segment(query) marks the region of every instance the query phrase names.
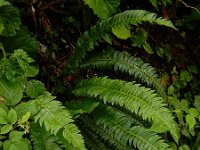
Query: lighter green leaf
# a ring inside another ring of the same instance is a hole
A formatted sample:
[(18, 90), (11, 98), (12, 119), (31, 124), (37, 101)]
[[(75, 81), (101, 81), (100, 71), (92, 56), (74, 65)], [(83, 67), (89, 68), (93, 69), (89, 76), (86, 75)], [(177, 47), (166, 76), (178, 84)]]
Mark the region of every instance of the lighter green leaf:
[(189, 126), (189, 129), (192, 129), (194, 126), (196, 122), (196, 121), (194, 117), (192, 115), (188, 114), (187, 116), (186, 114), (186, 121)]
[(12, 126), (11, 124), (8, 124), (4, 125), (1, 129), (1, 133), (0, 134), (5, 134), (11, 131), (13, 127)]
[(114, 35), (121, 39), (125, 39), (123, 40), (130, 38), (131, 36), (130, 29), (128, 27), (122, 26), (116, 26), (112, 28), (112, 31)]
[(0, 77), (0, 96), (1, 96), (6, 100), (9, 105), (14, 105), (18, 103), (22, 98), (23, 94), (23, 90), (21, 85), (22, 84), (16, 81), (17, 82), (10, 82), (5, 79), (6, 78)]
[(17, 114), (15, 110), (11, 108), (9, 112), (8, 113), (8, 119), (11, 124), (15, 124), (17, 120)]
[(92, 8), (94, 12), (99, 18), (104, 19), (108, 18), (109, 17), (115, 13), (116, 11), (117, 13), (117, 9), (120, 4), (120, 0), (84, 0), (85, 4), (86, 4), (91, 8)]
[(8, 123), (7, 117), (7, 113), (6, 110), (0, 107), (0, 124), (4, 124)]
[(21, 140), (24, 133), (21, 131), (12, 131), (11, 133), (10, 131), (9, 138), (11, 141), (20, 141)]
[(143, 45), (143, 47), (148, 54), (154, 54), (154, 53), (149, 43), (145, 42)]
[(198, 110), (194, 108), (190, 108), (188, 111), (188, 113), (194, 117), (197, 117), (199, 114)]
[(31, 113), (29, 111), (27, 114), (22, 117), (21, 123), (26, 123), (30, 117)]
[(14, 141), (8, 140), (4, 142), (3, 145), (3, 149), (6, 150), (29, 150), (29, 148), (28, 143), (27, 143), (24, 141)]
[(151, 3), (156, 9), (158, 4), (157, 0), (149, 0), (150, 4)]

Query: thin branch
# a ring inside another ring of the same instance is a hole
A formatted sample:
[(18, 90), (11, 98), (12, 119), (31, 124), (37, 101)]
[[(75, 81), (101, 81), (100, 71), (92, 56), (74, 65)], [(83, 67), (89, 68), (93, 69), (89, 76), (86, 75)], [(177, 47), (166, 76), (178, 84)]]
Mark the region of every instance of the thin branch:
[(182, 3), (185, 7), (193, 9), (200, 15), (200, 10), (195, 7), (191, 6), (190, 6), (183, 1), (181, 0), (177, 0)]

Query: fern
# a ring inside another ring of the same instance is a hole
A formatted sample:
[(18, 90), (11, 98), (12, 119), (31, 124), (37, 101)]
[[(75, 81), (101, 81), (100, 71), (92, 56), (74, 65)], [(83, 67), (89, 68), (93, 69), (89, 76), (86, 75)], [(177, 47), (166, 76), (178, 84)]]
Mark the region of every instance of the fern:
[(77, 85), (73, 91), (74, 94), (78, 96), (87, 96), (97, 98), (104, 101), (104, 103), (109, 103), (113, 105), (118, 105), (124, 107), (133, 112), (139, 115), (144, 119), (148, 119), (149, 121), (153, 120), (153, 124), (150, 130), (161, 133), (163, 132), (170, 131), (176, 142), (177, 142), (179, 137), (178, 135), (178, 131), (176, 128), (176, 124), (171, 114), (168, 109), (164, 107), (165, 105), (162, 100), (162, 98), (155, 96), (157, 95), (153, 93), (153, 91), (147, 88), (142, 87), (138, 84), (135, 84), (118, 80), (114, 80), (106, 78), (98, 78), (94, 77), (94, 78), (87, 80), (83, 80), (78, 84)]
[(103, 105), (99, 106), (101, 107), (97, 107), (94, 112), (92, 118), (96, 123), (98, 126), (102, 126), (104, 131), (105, 132), (112, 137), (117, 141), (120, 142), (123, 147), (123, 148), (120, 149), (130, 149), (129, 146), (132, 147), (138, 148), (143, 150), (148, 149), (148, 150), (153, 149), (160, 149), (164, 150), (169, 146), (163, 142), (164, 141), (159, 139), (161, 138), (154, 133), (150, 131), (149, 130), (139, 126), (133, 126), (133, 122), (128, 118), (120, 112), (116, 111), (111, 107)]
[(85, 32), (78, 40), (76, 46), (76, 50), (72, 55), (69, 61), (69, 67), (75, 68), (79, 66), (79, 64), (86, 54), (86, 52), (91, 51), (98, 42), (101, 38), (103, 36), (107, 33), (111, 32), (112, 28), (121, 27), (127, 27), (131, 25), (135, 25), (136, 26), (141, 23), (145, 22), (149, 22), (151, 24), (155, 24), (164, 26), (176, 29), (171, 22), (171, 21), (161, 18), (162, 17), (157, 18), (157, 16), (155, 13), (151, 13), (144, 10), (128, 10), (126, 11), (118, 14), (114, 16), (102, 21), (94, 26), (88, 31)]
[(44, 130), (44, 129), (39, 126), (39, 124), (32, 123), (31, 126), (31, 134), (30, 136), (33, 142), (34, 148), (34, 150), (61, 150), (60, 146), (58, 145), (56, 137), (53, 135), (52, 135)]
[(123, 52), (119, 52), (109, 51), (102, 54), (102, 52), (99, 56), (95, 57), (92, 57), (91, 59), (84, 61), (84, 63), (80, 65), (80, 68), (90, 67), (91, 68), (104, 69), (102, 68), (110, 69), (114, 68), (115, 73), (116, 72), (120, 71), (124, 73), (128, 73), (130, 76), (134, 76), (135, 78), (145, 82), (150, 86), (154, 87), (157, 91), (157, 94), (163, 98), (165, 101), (167, 98), (164, 87), (162, 86), (161, 82), (158, 78), (158, 75), (156, 74), (156, 70), (147, 63), (144, 63), (141, 59), (132, 57), (130, 54)]
[(83, 138), (78, 129), (73, 122), (73, 121), (69, 113), (64, 108), (59, 101), (55, 101), (53, 96), (46, 96), (42, 95), (35, 100), (37, 102), (39, 111), (35, 117), (35, 121), (37, 122), (38, 121), (41, 126), (44, 125), (45, 129), (51, 133), (56, 135), (59, 130), (61, 130), (64, 138), (75, 148), (77, 149), (84, 150), (85, 148)]
[[(117, 141), (119, 140), (113, 138), (112, 134), (110, 134), (103, 129), (103, 127), (96, 124), (95, 121), (94, 121), (87, 116), (83, 116), (85, 117), (81, 117), (81, 121), (85, 123), (86, 126), (88, 126), (90, 132), (91, 131), (95, 133), (101, 137), (102, 141), (107, 141), (110, 146), (113, 147), (118, 150), (123, 149), (128, 146), (126, 145), (128, 144), (124, 145), (125, 144), (120, 141)], [(91, 144), (90, 146), (92, 146)]]

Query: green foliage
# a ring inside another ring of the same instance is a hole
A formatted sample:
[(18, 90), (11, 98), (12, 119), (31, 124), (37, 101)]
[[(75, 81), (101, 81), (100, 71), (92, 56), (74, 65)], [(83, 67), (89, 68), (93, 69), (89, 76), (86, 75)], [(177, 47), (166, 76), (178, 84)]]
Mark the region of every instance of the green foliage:
[[(68, 67), (78, 67), (78, 66), (82, 59), (86, 57), (86, 52), (93, 50), (95, 45), (97, 45), (99, 40), (106, 34), (111, 33), (112, 29), (117, 30), (118, 27), (120, 32), (120, 29), (130, 30), (129, 26), (133, 25), (134, 26), (138, 26), (139, 24), (147, 22), (147, 23), (160, 25), (176, 29), (172, 23), (171, 21), (159, 17), (159, 19), (155, 13), (151, 13), (143, 10), (128, 10), (121, 13), (119, 13), (113, 16), (98, 23), (94, 26), (88, 31), (87, 31), (78, 39), (76, 47), (76, 51), (72, 54), (71, 58), (70, 58)], [(127, 34), (125, 37), (128, 38)], [(117, 34), (120, 38), (121, 36)]]
[(125, 52), (111, 51), (106, 51), (106, 52), (96, 55), (90, 59), (85, 60), (80, 66), (80, 68), (87, 68), (85, 67), (92, 68), (103, 69), (103, 68), (107, 69), (111, 69), (114, 68), (114, 70), (116, 73), (120, 71), (121, 72), (127, 74), (134, 77), (136, 79), (138, 79), (143, 82), (147, 83), (148, 86), (151, 86), (157, 90), (158, 95), (162, 97), (166, 100), (166, 95), (164, 87), (162, 85), (160, 80), (159, 79), (155, 69), (149, 64), (144, 62), (139, 58), (135, 58), (133, 57), (129, 54)]
[(114, 105), (118, 105), (127, 109), (139, 115), (144, 119), (148, 119), (149, 121), (153, 120), (153, 126), (152, 124), (151, 130), (156, 132), (161, 133), (168, 131), (170, 131), (177, 143), (179, 138), (179, 137), (176, 125), (171, 114), (167, 108), (165, 108), (161, 98), (156, 96), (151, 90), (140, 86), (139, 84), (127, 83), (123, 81), (117, 80), (113, 80), (105, 78), (93, 78), (89, 80), (82, 80), (75, 88), (73, 92), (75, 95), (80, 96), (89, 96), (94, 98), (98, 98), (104, 102), (104, 103), (108, 103)]
[(44, 125), (45, 129), (51, 133), (55, 135), (56, 135), (59, 130), (62, 130), (63, 137), (71, 144), (73, 145), (73, 147), (82, 150), (80, 149), (85, 149), (84, 142), (82, 137), (78, 129), (73, 123), (73, 121), (69, 113), (64, 108), (59, 101), (55, 101), (53, 96), (42, 96), (44, 95), (40, 96), (35, 100), (37, 103), (40, 111), (39, 111), (35, 117), (35, 121), (37, 122), (38, 121), (40, 125), (40, 126)]
[(52, 149), (61, 150), (60, 145), (59, 147), (58, 139), (53, 135), (52, 135), (48, 132), (47, 132), (41, 128), (39, 124), (35, 123), (32, 123), (31, 126), (31, 138), (34, 144), (34, 149), (37, 150), (50, 149), (48, 150)]
[(105, 19), (111, 16), (115, 13), (116, 13), (119, 5), (120, 5), (120, 1), (118, 0), (102, 0), (104, 1), (100, 0), (84, 0), (85, 4), (89, 5), (89, 7), (91, 7), (96, 15), (101, 19)]
[(113, 137), (117, 141), (121, 141), (124, 146), (126, 147), (128, 142), (128, 145), (136, 147), (140, 149), (167, 149), (168, 145), (163, 142), (164, 141), (159, 139), (161, 138), (155, 134), (148, 129), (144, 129), (143, 127), (137, 126), (133, 126), (133, 122), (128, 118), (124, 115), (120, 113), (115, 111), (112, 107), (107, 107), (102, 105), (102, 106), (95, 109), (95, 113), (94, 120), (99, 126), (102, 126), (105, 131)]

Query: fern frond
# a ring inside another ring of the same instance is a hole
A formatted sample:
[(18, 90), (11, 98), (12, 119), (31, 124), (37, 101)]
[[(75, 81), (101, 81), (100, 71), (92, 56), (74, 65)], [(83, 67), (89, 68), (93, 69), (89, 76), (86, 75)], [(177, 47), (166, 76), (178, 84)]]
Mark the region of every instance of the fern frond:
[(118, 140), (113, 138), (112, 134), (110, 134), (103, 129), (103, 127), (96, 124), (95, 121), (94, 121), (87, 116), (83, 116), (85, 117), (81, 117), (81, 121), (85, 123), (85, 125), (89, 127), (90, 131), (92, 131), (98, 135), (102, 138), (102, 141), (108, 141), (108, 144), (113, 147), (117, 150), (121, 150), (127, 147), (126, 143), (124, 146), (124, 143), (122, 141), (118, 141)]
[(124, 73), (128, 73), (130, 76), (134, 76), (135, 79), (139, 79), (140, 81), (145, 82), (150, 86), (156, 89), (157, 90), (157, 94), (163, 98), (165, 101), (167, 98), (166, 93), (164, 87), (159, 79), (155, 69), (147, 63), (144, 63), (141, 59), (133, 57), (129, 54), (125, 52), (111, 51), (109, 51), (102, 54), (102, 52), (99, 56), (95, 57), (92, 57), (92, 58), (88, 60), (88, 58), (82, 65), (81, 63), (80, 68), (90, 67), (91, 68), (104, 69), (102, 68), (110, 69), (114, 68), (115, 73), (116, 72), (120, 71)]
[(147, 88), (143, 87), (142, 87), (138, 84), (134, 84), (130, 82), (127, 82), (119, 80), (114, 80), (106, 78), (99, 78), (95, 77), (88, 80), (83, 80), (79, 83), (77, 85), (73, 91), (74, 94), (78, 96), (83, 96), (97, 98), (104, 101), (104, 103), (109, 103), (113, 105), (118, 105), (124, 107), (133, 112), (139, 115), (144, 119), (148, 119), (149, 121), (153, 120), (153, 125), (151, 129), (156, 132), (161, 132), (170, 131), (176, 141), (178, 141), (179, 136), (178, 135), (175, 121), (173, 119), (172, 115), (169, 111), (165, 106), (161, 97), (157, 97), (157, 95), (153, 93), (153, 91)]
[(83, 138), (79, 130), (73, 122), (73, 119), (72, 119), (70, 114), (69, 113), (59, 101), (54, 100), (55, 97), (54, 97), (50, 95), (46, 95), (46, 96), (43, 95), (34, 100), (37, 102), (39, 111), (35, 117), (35, 121), (38, 122), (39, 122), (40, 126), (44, 126), (46, 130), (53, 134), (57, 135), (57, 132), (61, 130), (64, 138), (75, 148), (82, 150), (86, 149), (85, 148)]
[(151, 13), (147, 11), (143, 10), (128, 10), (114, 16), (104, 20), (100, 22), (94, 26), (88, 31), (87, 31), (78, 39), (75, 52), (73, 53), (69, 61), (69, 67), (76, 68), (84, 57), (85, 57), (86, 53), (86, 52), (91, 51), (101, 38), (103, 36), (107, 33), (111, 32), (113, 27), (127, 27), (131, 25), (135, 25), (136, 26), (144, 22), (147, 22), (151, 24), (155, 24), (164, 26), (176, 29), (172, 23), (171, 21), (158, 17), (155, 13)]
[(88, 126), (84, 125), (83, 128), (82, 132), (81, 130), (83, 136), (84, 136), (86, 146), (87, 146), (89, 150), (98, 150), (96, 149), (101, 150), (112, 150), (110, 149), (103, 143), (102, 139), (99, 139), (99, 136), (91, 131), (91, 130)]
[(47, 132), (36, 123), (32, 123), (31, 126), (31, 131), (30, 135), (32, 142), (33, 140), (34, 150), (62, 150), (59, 145), (58, 146), (57, 140), (55, 136), (50, 134), (51, 133)]
[(123, 145), (128, 144), (132, 147), (133, 146), (136, 148), (143, 150), (160, 150), (160, 149), (164, 150), (168, 148), (168, 145), (157, 135), (149, 130), (139, 126), (133, 126), (133, 125), (129, 119), (125, 115), (118, 112), (111, 107), (105, 106), (106, 105), (102, 105), (96, 109), (95, 110), (93, 119), (94, 119), (97, 124), (103, 126), (104, 130), (108, 132), (116, 139), (123, 142), (125, 144)]

